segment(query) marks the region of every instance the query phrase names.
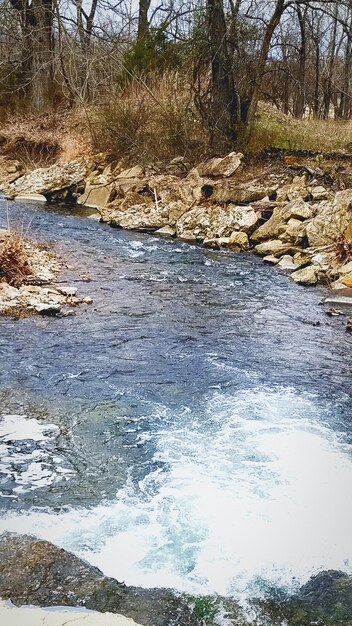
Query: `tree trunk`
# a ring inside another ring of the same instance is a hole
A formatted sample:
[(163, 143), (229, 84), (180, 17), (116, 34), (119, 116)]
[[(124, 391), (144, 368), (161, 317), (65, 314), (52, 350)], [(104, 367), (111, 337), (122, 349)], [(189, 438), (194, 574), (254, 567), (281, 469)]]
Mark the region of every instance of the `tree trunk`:
[(211, 100), (209, 121), (210, 145), (213, 152), (221, 154), (232, 149), (237, 139), (238, 133), (239, 109), (239, 98), (234, 81), (231, 58), (228, 48), (226, 24), (222, 0), (207, 0), (208, 34), (211, 58)]
[(247, 124), (250, 128), (254, 121), (258, 103), (263, 76), (273, 34), (279, 23), (282, 15), (286, 7), (284, 0), (277, 0), (275, 10), (266, 28), (261, 48), (256, 66), (254, 77), (251, 86), (249, 96), (249, 106), (247, 116)]
[(32, 107), (37, 110), (42, 110), (51, 102), (53, 93), (53, 13), (52, 0), (33, 0), (30, 2), (27, 0), (11, 0), (12, 6), (21, 13), (21, 24), (23, 36), (24, 51), (23, 58), (23, 67), (25, 76), (24, 81), (24, 87), (29, 96)]
[(324, 82), (324, 98), (323, 117), (328, 120), (330, 112), (330, 106), (332, 99), (333, 76), (335, 61), (336, 46), (337, 24), (337, 3), (335, 6), (334, 24), (330, 43), (330, 56), (328, 66), (328, 72)]
[(149, 31), (148, 11), (149, 9), (151, 0), (139, 0), (138, 28), (137, 37), (138, 40), (142, 40), (148, 35)]
[(315, 51), (315, 73), (314, 92), (313, 111), (315, 119), (319, 117), (319, 108), (320, 110), (319, 101), (319, 95), (320, 73), (320, 42), (316, 38), (315, 43), (316, 50)]
[(305, 16), (305, 11), (303, 15), (300, 7), (297, 7), (297, 11), (300, 29), (301, 39), (301, 43), (299, 51), (299, 60), (298, 83), (298, 89), (294, 104), (294, 116), (298, 118), (302, 118), (304, 113), (305, 107), (306, 72), (307, 44)]

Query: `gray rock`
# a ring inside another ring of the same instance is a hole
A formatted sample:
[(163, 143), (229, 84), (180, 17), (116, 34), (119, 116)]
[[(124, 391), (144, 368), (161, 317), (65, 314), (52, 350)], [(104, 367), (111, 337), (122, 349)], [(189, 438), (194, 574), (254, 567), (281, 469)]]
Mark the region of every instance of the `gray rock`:
[(277, 265), (280, 269), (287, 271), (294, 271), (298, 269), (299, 267), (293, 260), (293, 258), (289, 255), (285, 255), (280, 258), (280, 259)]
[(198, 171), (201, 176), (221, 176), (228, 177), (234, 174), (236, 170), (240, 167), (244, 154), (232, 152), (224, 157), (216, 157), (209, 160), (199, 165), (197, 168)]
[(314, 265), (310, 265), (296, 271), (291, 274), (291, 277), (294, 282), (305, 285), (312, 285), (317, 283), (320, 269), (319, 266)]
[(157, 230), (156, 233), (157, 234), (164, 236), (168, 236), (173, 237), (176, 235), (176, 229), (173, 227), (168, 225), (164, 227)]
[(57, 303), (39, 303), (34, 305), (34, 308), (36, 312), (44, 316), (53, 316), (58, 315), (61, 311), (61, 305)]
[(31, 203), (46, 203), (47, 201), (46, 197), (45, 196), (41, 194), (27, 193), (28, 194), (23, 194), (17, 195), (14, 197), (14, 201), (20, 203), (20, 202)]
[(255, 249), (257, 253), (263, 256), (267, 256), (271, 255), (276, 256), (281, 256), (286, 253), (293, 249), (292, 244), (282, 241), (278, 239), (273, 239), (268, 241), (267, 241), (257, 245)]

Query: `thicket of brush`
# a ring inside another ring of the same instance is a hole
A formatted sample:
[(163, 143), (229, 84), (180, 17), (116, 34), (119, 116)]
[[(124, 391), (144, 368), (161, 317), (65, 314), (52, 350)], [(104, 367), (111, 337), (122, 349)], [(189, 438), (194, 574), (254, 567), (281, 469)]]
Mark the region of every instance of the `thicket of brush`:
[(11, 231), (0, 244), (0, 282), (5, 282), (13, 286), (18, 287), (33, 273), (30, 265), (28, 254), (23, 237), (17, 232)]

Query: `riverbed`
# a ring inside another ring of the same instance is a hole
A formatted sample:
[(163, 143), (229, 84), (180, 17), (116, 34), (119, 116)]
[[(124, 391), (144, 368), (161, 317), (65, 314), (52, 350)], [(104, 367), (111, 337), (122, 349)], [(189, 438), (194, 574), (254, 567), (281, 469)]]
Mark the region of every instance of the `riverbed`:
[[(162, 237), (113, 229), (100, 223), (86, 212), (10, 203), (11, 223), (38, 239), (52, 242), (69, 266), (60, 280), (77, 286), (80, 295), (93, 297), (93, 304), (75, 309), (73, 315), (54, 319), (35, 317), (19, 320), (0, 318), (0, 458), (1, 504), (0, 530), (25, 531), (69, 549), (125, 584), (174, 588), (191, 593), (217, 593), (236, 597), (256, 595), (276, 587), (294, 588), (322, 569), (341, 569), (352, 574), (352, 495), (351, 400), (352, 338), (345, 331), (346, 318), (329, 318), (322, 303), (327, 294), (323, 288), (303, 288), (288, 281), (288, 276), (249, 253), (219, 252)], [(0, 227), (7, 225), (6, 203), (0, 200)]]

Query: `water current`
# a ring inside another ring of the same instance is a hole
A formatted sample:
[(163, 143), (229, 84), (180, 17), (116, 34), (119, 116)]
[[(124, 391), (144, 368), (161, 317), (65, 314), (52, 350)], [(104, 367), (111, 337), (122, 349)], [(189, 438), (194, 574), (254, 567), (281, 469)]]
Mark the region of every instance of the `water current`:
[[(51, 241), (69, 265), (60, 280), (78, 287), (79, 295), (91, 295), (94, 303), (77, 308), (74, 315), (54, 319), (35, 317), (19, 320), (0, 318), (0, 474), (1, 503), (0, 529), (31, 533), (72, 551), (128, 585), (170, 587), (193, 593), (250, 594), (275, 586), (292, 588), (323, 569), (332, 568), (352, 572), (352, 496), (351, 399), (352, 339), (344, 330), (346, 318), (328, 318), (321, 303), (326, 294), (322, 288), (302, 288), (253, 255), (218, 252), (161, 237), (112, 229), (82, 212), (11, 203), (11, 222), (40, 240)], [(6, 203), (0, 200), (0, 227), (7, 223)], [(89, 282), (80, 280), (80, 274), (91, 277)]]

